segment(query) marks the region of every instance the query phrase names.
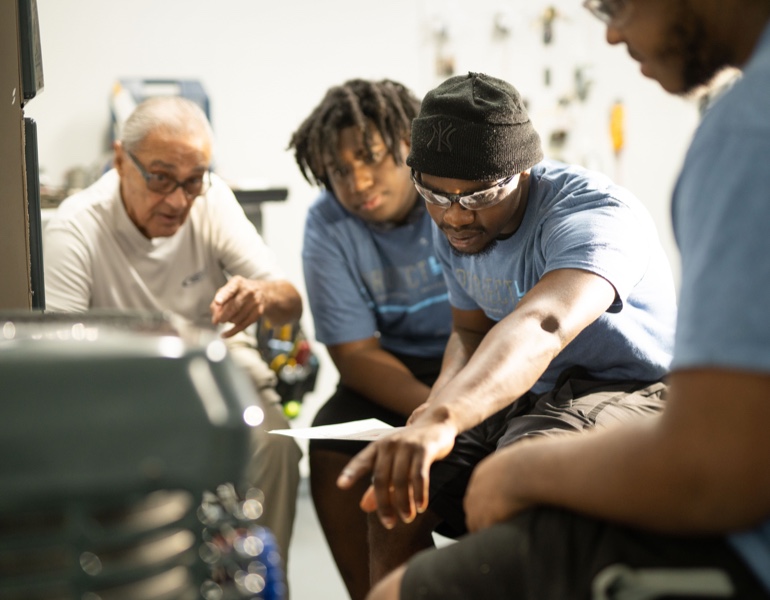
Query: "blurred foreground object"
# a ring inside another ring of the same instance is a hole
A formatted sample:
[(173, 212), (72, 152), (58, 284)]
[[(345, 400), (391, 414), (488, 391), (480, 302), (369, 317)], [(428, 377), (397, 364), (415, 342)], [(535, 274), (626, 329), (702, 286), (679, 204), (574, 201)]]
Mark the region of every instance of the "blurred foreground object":
[[(259, 559), (268, 555), (255, 552), (256, 522), (262, 511), (258, 491), (250, 490), (237, 503), (232, 500), (250, 455), (250, 428), (261, 423), (260, 401), (249, 382), (230, 359), (223, 342), (213, 336), (183, 334), (163, 315), (50, 315), (27, 313), (0, 315), (0, 411), (0, 597), (4, 599), (152, 600), (171, 599), (283, 598), (283, 576)], [(209, 550), (213, 539), (220, 540), (220, 553), (236, 556), (224, 572)], [(279, 579), (278, 586), (268, 585), (267, 576)]]

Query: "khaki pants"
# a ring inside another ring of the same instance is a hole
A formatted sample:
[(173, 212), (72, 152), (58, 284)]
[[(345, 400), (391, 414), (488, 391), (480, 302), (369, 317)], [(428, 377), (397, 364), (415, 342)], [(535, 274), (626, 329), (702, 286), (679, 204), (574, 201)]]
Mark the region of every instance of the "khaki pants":
[(276, 375), (263, 361), (254, 347), (240, 342), (228, 342), (228, 348), (235, 363), (245, 370), (254, 384), (262, 402), (265, 415), (263, 424), (252, 429), (252, 446), (254, 450), (246, 472), (246, 483), (260, 489), (264, 495), (264, 511), (258, 522), (272, 531), (279, 546), (285, 573), (288, 565), (288, 552), (296, 511), (296, 504), (299, 481), (299, 462), (303, 453), (293, 438), (267, 433), (271, 430), (289, 428), (289, 424), (283, 413), (278, 395), (275, 390)]

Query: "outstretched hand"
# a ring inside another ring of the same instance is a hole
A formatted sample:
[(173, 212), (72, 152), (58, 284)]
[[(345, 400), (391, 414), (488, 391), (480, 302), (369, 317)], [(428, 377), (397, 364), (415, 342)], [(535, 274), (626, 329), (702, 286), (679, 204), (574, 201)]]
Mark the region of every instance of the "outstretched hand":
[(392, 529), (399, 518), (406, 523), (413, 521), (417, 514), (426, 511), (428, 504), (429, 471), (432, 463), (447, 456), (453, 447), (457, 431), (450, 423), (415, 423), (371, 443), (348, 463), (337, 480), (337, 486), (346, 490), (367, 473), (372, 473), (372, 484), (361, 500), (361, 508), (367, 512), (377, 511), (381, 522), (385, 528)]
[(232, 323), (232, 327), (222, 333), (222, 337), (228, 338), (245, 329), (260, 318), (265, 311), (266, 297), (263, 288), (264, 282), (246, 279), (240, 276), (234, 276), (216, 292), (214, 299), (210, 305), (213, 324)]

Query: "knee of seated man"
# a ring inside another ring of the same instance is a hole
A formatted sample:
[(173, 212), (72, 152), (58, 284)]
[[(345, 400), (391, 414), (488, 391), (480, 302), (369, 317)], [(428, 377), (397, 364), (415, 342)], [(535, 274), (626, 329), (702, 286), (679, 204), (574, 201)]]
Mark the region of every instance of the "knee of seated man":
[(262, 460), (272, 460), (287, 463), (299, 462), (302, 455), (302, 451), (294, 439), (288, 436), (272, 433), (269, 432), (274, 429), (280, 429), (289, 427), (288, 423), (279, 425), (268, 423), (267, 419), (262, 424), (253, 428), (251, 438), (254, 455), (260, 455)]

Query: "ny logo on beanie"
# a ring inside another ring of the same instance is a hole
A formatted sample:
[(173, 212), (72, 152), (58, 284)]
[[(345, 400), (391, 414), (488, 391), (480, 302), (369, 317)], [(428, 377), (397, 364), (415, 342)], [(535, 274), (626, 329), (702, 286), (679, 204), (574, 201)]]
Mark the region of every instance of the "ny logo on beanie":
[(431, 148), (431, 144), (436, 140), (436, 152), (442, 152), (442, 148), (446, 149), (451, 155), (452, 149), (451, 136), (458, 130), (450, 123), (445, 123), (444, 121), (440, 121), (432, 126), (433, 133), (426, 144), (427, 148)]
[(527, 170), (542, 160), (543, 154), (540, 139), (529, 118), (524, 101), (518, 91), (510, 83), (484, 74), (472, 73), (451, 77), (425, 95), (418, 116), (412, 121), (411, 146), (405, 163), (418, 173), (471, 181), (496, 181)]

